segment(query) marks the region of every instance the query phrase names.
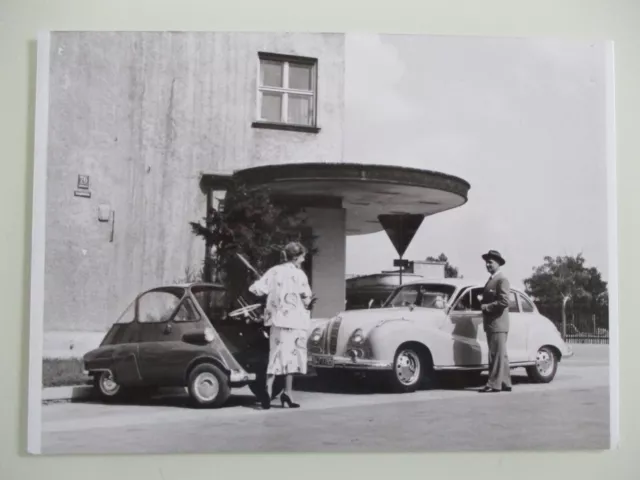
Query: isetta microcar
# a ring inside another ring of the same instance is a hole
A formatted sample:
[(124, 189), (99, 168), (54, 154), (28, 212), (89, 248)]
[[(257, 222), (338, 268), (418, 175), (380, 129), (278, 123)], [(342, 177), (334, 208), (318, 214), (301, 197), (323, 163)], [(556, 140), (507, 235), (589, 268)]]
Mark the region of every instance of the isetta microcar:
[[(192, 283), (181, 285), (169, 285), (151, 289), (139, 294), (108, 331), (99, 347), (84, 354), (84, 369), (93, 376), (95, 389), (104, 401), (128, 397), (135, 393), (148, 392), (161, 387), (185, 387), (195, 405), (202, 407), (220, 407), (226, 403), (232, 388), (248, 386), (257, 397), (264, 386), (268, 356), (268, 335), (259, 323), (245, 321), (260, 305), (245, 306), (229, 313), (225, 287), (211, 283)], [(278, 393), (279, 386), (274, 384), (274, 393)]]

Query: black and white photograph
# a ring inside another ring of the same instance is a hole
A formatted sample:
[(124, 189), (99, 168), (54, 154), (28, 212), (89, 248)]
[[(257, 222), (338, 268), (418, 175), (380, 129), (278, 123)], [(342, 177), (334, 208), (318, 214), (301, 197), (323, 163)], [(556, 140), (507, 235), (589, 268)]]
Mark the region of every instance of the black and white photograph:
[(617, 291), (613, 69), (613, 43), (601, 40), (359, 33), (130, 31), (125, 32), (51, 31), (38, 36), (30, 338), (28, 448), (31, 454), (133, 454), (319, 452), (370, 453), (609, 450), (617, 443)]

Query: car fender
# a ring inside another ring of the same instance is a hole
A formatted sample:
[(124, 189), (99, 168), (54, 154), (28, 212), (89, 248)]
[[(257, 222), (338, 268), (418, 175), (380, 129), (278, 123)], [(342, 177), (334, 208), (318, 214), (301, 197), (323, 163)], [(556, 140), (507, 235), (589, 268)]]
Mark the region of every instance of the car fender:
[(118, 344), (96, 348), (86, 353), (83, 357), (84, 369), (90, 372), (110, 371), (116, 382), (122, 385), (136, 385), (142, 381), (137, 356), (138, 352), (138, 348), (137, 344)]
[(453, 348), (453, 341), (435, 326), (418, 326), (411, 320), (400, 318), (386, 321), (382, 321), (369, 332), (367, 339), (370, 344), (375, 359), (392, 362), (398, 348), (403, 344), (413, 342), (420, 344), (428, 349), (435, 365), (446, 364), (446, 359), (452, 356)]
[(528, 357), (530, 361), (535, 361), (538, 350), (544, 346), (550, 346), (555, 348), (560, 355), (560, 359), (564, 357), (572, 356), (572, 350), (562, 338), (561, 334), (551, 320), (550, 320), (540, 314), (530, 325), (535, 325), (535, 327), (530, 327), (527, 342)]
[(188, 376), (192, 369), (196, 366), (203, 363), (211, 363), (215, 365), (228, 375), (230, 374), (231, 370), (225, 361), (223, 357), (219, 353), (215, 351), (209, 352), (203, 352), (195, 353), (192, 359), (188, 362), (183, 374), (186, 381), (188, 378)]

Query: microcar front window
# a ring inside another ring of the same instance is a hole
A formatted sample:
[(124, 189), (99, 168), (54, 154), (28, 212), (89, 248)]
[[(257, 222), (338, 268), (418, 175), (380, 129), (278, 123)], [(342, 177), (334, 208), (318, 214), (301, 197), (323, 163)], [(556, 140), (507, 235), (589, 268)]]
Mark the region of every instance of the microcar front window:
[(140, 298), (138, 304), (138, 321), (141, 323), (161, 323), (169, 320), (180, 302), (183, 292), (171, 291), (154, 291), (147, 293)]
[(118, 324), (125, 324), (133, 322), (135, 318), (135, 309), (136, 303), (134, 300), (125, 310), (121, 315), (116, 322)]
[(456, 290), (454, 286), (442, 284), (414, 284), (401, 287), (391, 294), (384, 306), (386, 308), (400, 307), (412, 305), (425, 308), (438, 309), (444, 309), (452, 296)]

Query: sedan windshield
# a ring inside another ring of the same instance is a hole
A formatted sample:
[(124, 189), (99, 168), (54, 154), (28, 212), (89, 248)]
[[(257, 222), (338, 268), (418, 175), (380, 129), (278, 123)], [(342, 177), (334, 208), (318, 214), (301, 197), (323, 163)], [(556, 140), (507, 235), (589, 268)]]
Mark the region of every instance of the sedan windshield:
[(387, 300), (384, 306), (385, 308), (398, 307), (413, 305), (425, 308), (444, 309), (449, 300), (456, 290), (455, 286), (443, 284), (414, 284), (402, 287), (394, 291)]

